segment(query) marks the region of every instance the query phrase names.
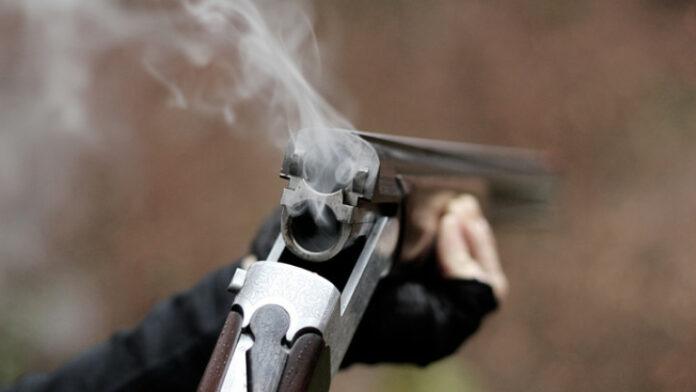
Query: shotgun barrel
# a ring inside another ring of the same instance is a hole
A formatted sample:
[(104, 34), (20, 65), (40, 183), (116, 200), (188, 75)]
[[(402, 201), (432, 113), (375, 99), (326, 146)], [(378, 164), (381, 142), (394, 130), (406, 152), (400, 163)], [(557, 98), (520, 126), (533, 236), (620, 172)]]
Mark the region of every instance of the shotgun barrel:
[(229, 319), (221, 334), (198, 391), (326, 391), (344, 356), (362, 316), (380, 279), (389, 273), (400, 241), (400, 226), (404, 224), (404, 205), (413, 191), (426, 188), (474, 193), (486, 203), (488, 212), (497, 220), (512, 216), (520, 217), (543, 208), (549, 198), (554, 177), (541, 156), (531, 151), (345, 130), (304, 129), (294, 135), (286, 147), (280, 175), (288, 181), (281, 198), (281, 230), (268, 257), (251, 265), (248, 270), (238, 269), (229, 287), (236, 295)]

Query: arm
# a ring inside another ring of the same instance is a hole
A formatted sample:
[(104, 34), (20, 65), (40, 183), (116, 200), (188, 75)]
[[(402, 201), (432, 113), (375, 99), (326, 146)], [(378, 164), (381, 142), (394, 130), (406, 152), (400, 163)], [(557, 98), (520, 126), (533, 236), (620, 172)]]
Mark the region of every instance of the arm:
[[(505, 293), (507, 284), (499, 266), (492, 234), (474, 198), (460, 198), (449, 203), (446, 212), (437, 213), (439, 224), (435, 231), (423, 230), (424, 234), (437, 237), (430, 252), (419, 262), (404, 263), (402, 271), (385, 279), (379, 284), (373, 300), (367, 310), (344, 360), (343, 367), (356, 363), (398, 362), (424, 365), (451, 354), (479, 327), (484, 316), (496, 308), (499, 300)], [(225, 291), (239, 262), (212, 272), (192, 289), (174, 296), (157, 305), (136, 328), (115, 334), (111, 339), (91, 349), (52, 373), (27, 376), (6, 391), (149, 391), (154, 390), (191, 391), (196, 389), (234, 298)], [(268, 253), (279, 231), (280, 219), (276, 212), (261, 228), (252, 246), (251, 253), (263, 257)]]

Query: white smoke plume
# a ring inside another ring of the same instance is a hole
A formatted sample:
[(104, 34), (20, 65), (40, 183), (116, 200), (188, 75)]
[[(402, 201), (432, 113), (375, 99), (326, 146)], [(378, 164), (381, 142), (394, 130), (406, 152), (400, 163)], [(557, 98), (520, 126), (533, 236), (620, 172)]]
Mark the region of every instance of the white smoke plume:
[[(92, 91), (92, 85), (100, 76), (96, 61), (110, 52), (134, 41), (139, 49), (130, 55), (139, 56), (144, 68), (170, 91), (169, 103), (178, 108), (222, 117), (235, 132), (267, 132), (273, 142), (282, 147), (289, 132), (308, 127), (318, 129), (333, 127), (350, 128), (350, 122), (334, 110), (316, 91), (305, 76), (304, 66), (318, 67), (319, 53), (314, 40), (310, 7), (303, 2), (227, 0), (182, 0), (174, 2), (148, 1), (141, 2), (102, 0), (5, 0), (0, 7), (0, 17), (8, 23), (1, 64), (0, 117), (4, 121), (0, 133), (0, 266), (40, 259), (42, 220), (70, 196), (71, 166), (78, 150), (99, 142), (100, 135), (115, 129), (125, 133), (132, 130), (127, 118), (105, 118), (97, 114), (93, 104), (94, 95), (109, 97), (110, 91)], [(239, 108), (254, 105), (255, 119), (240, 119)]]
[[(312, 143), (329, 146), (332, 135), (327, 128), (352, 128), (351, 123), (323, 99), (305, 76), (319, 71), (319, 52), (314, 38), (311, 7), (307, 2), (274, 0), (183, 0), (169, 1), (147, 0), (1, 0), (0, 5), (0, 120), (0, 296), (9, 272), (30, 268), (53, 257), (45, 244), (49, 225), (66, 202), (78, 203), (82, 196), (74, 178), (81, 152), (93, 150), (127, 156), (128, 151), (116, 151), (108, 144), (114, 135), (126, 135), (140, 131), (133, 118), (121, 115), (118, 102), (137, 80), (118, 79), (118, 83), (98, 83), (119, 70), (105, 71), (105, 57), (130, 56), (137, 59), (145, 73), (168, 90), (168, 104), (171, 109), (222, 118), (233, 132), (263, 136), (282, 147), (292, 132), (304, 128), (314, 129)], [(54, 335), (51, 340), (72, 344), (70, 336)]]

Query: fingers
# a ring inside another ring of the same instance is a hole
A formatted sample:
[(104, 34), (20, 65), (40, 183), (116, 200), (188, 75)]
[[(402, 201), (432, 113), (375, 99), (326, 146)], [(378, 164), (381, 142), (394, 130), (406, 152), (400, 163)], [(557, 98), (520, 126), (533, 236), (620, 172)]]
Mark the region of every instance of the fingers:
[(476, 279), (491, 286), (498, 299), (504, 298), (508, 290), (508, 283), (500, 265), (494, 236), (490, 226), (483, 215), (476, 199), (469, 195), (464, 195), (450, 201), (447, 214), (442, 218), (439, 229), (437, 248), (441, 267), (446, 277), (465, 279)]
[(500, 270), (499, 260), (494, 235), (488, 222), (483, 215), (478, 203), (474, 197), (467, 195), (463, 195), (453, 201), (450, 205), (450, 210), (454, 212), (458, 219), (459, 227), (470, 246), (471, 256), (476, 260), (481, 263), (485, 270), (489, 271)]
[(442, 261), (442, 266), (446, 273), (451, 273), (461, 267), (469, 263), (473, 263), (473, 260), (471, 259), (469, 249), (464, 239), (459, 233), (459, 223), (455, 214), (446, 214), (440, 221), (439, 233), (437, 245), (438, 255)]
[(493, 233), (488, 223), (484, 218), (480, 218), (467, 222), (460, 221), (460, 227), (462, 231), (472, 245), (472, 252), (476, 261), (479, 262), (488, 277), (490, 283), (498, 299), (502, 299), (507, 296), (508, 288), (508, 281), (501, 267)]
[(439, 262), (444, 275), (449, 278), (464, 279), (476, 279), (488, 284), (488, 279), (480, 265), (473, 259), (466, 240), (461, 231), (459, 219), (454, 213), (448, 213), (440, 220), (439, 234), (437, 240), (437, 249)]

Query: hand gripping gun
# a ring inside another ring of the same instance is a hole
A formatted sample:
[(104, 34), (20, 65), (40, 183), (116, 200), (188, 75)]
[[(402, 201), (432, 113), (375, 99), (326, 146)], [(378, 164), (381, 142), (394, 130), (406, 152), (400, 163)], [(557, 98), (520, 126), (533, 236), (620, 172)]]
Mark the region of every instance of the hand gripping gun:
[(539, 157), (528, 151), (387, 135), (347, 130), (328, 130), (306, 129), (295, 134), (287, 145), (280, 176), (288, 181), (281, 198), (281, 230), (266, 260), (255, 262), (247, 270), (237, 269), (229, 287), (236, 297), (199, 387), (200, 392), (217, 391), (254, 392), (327, 391), (332, 377), (337, 371), (379, 280), (389, 273), (398, 251), (403, 229), (405, 201), (417, 184), (475, 194), (486, 202), (493, 219), (538, 209), (544, 205), (551, 183), (551, 176)]

